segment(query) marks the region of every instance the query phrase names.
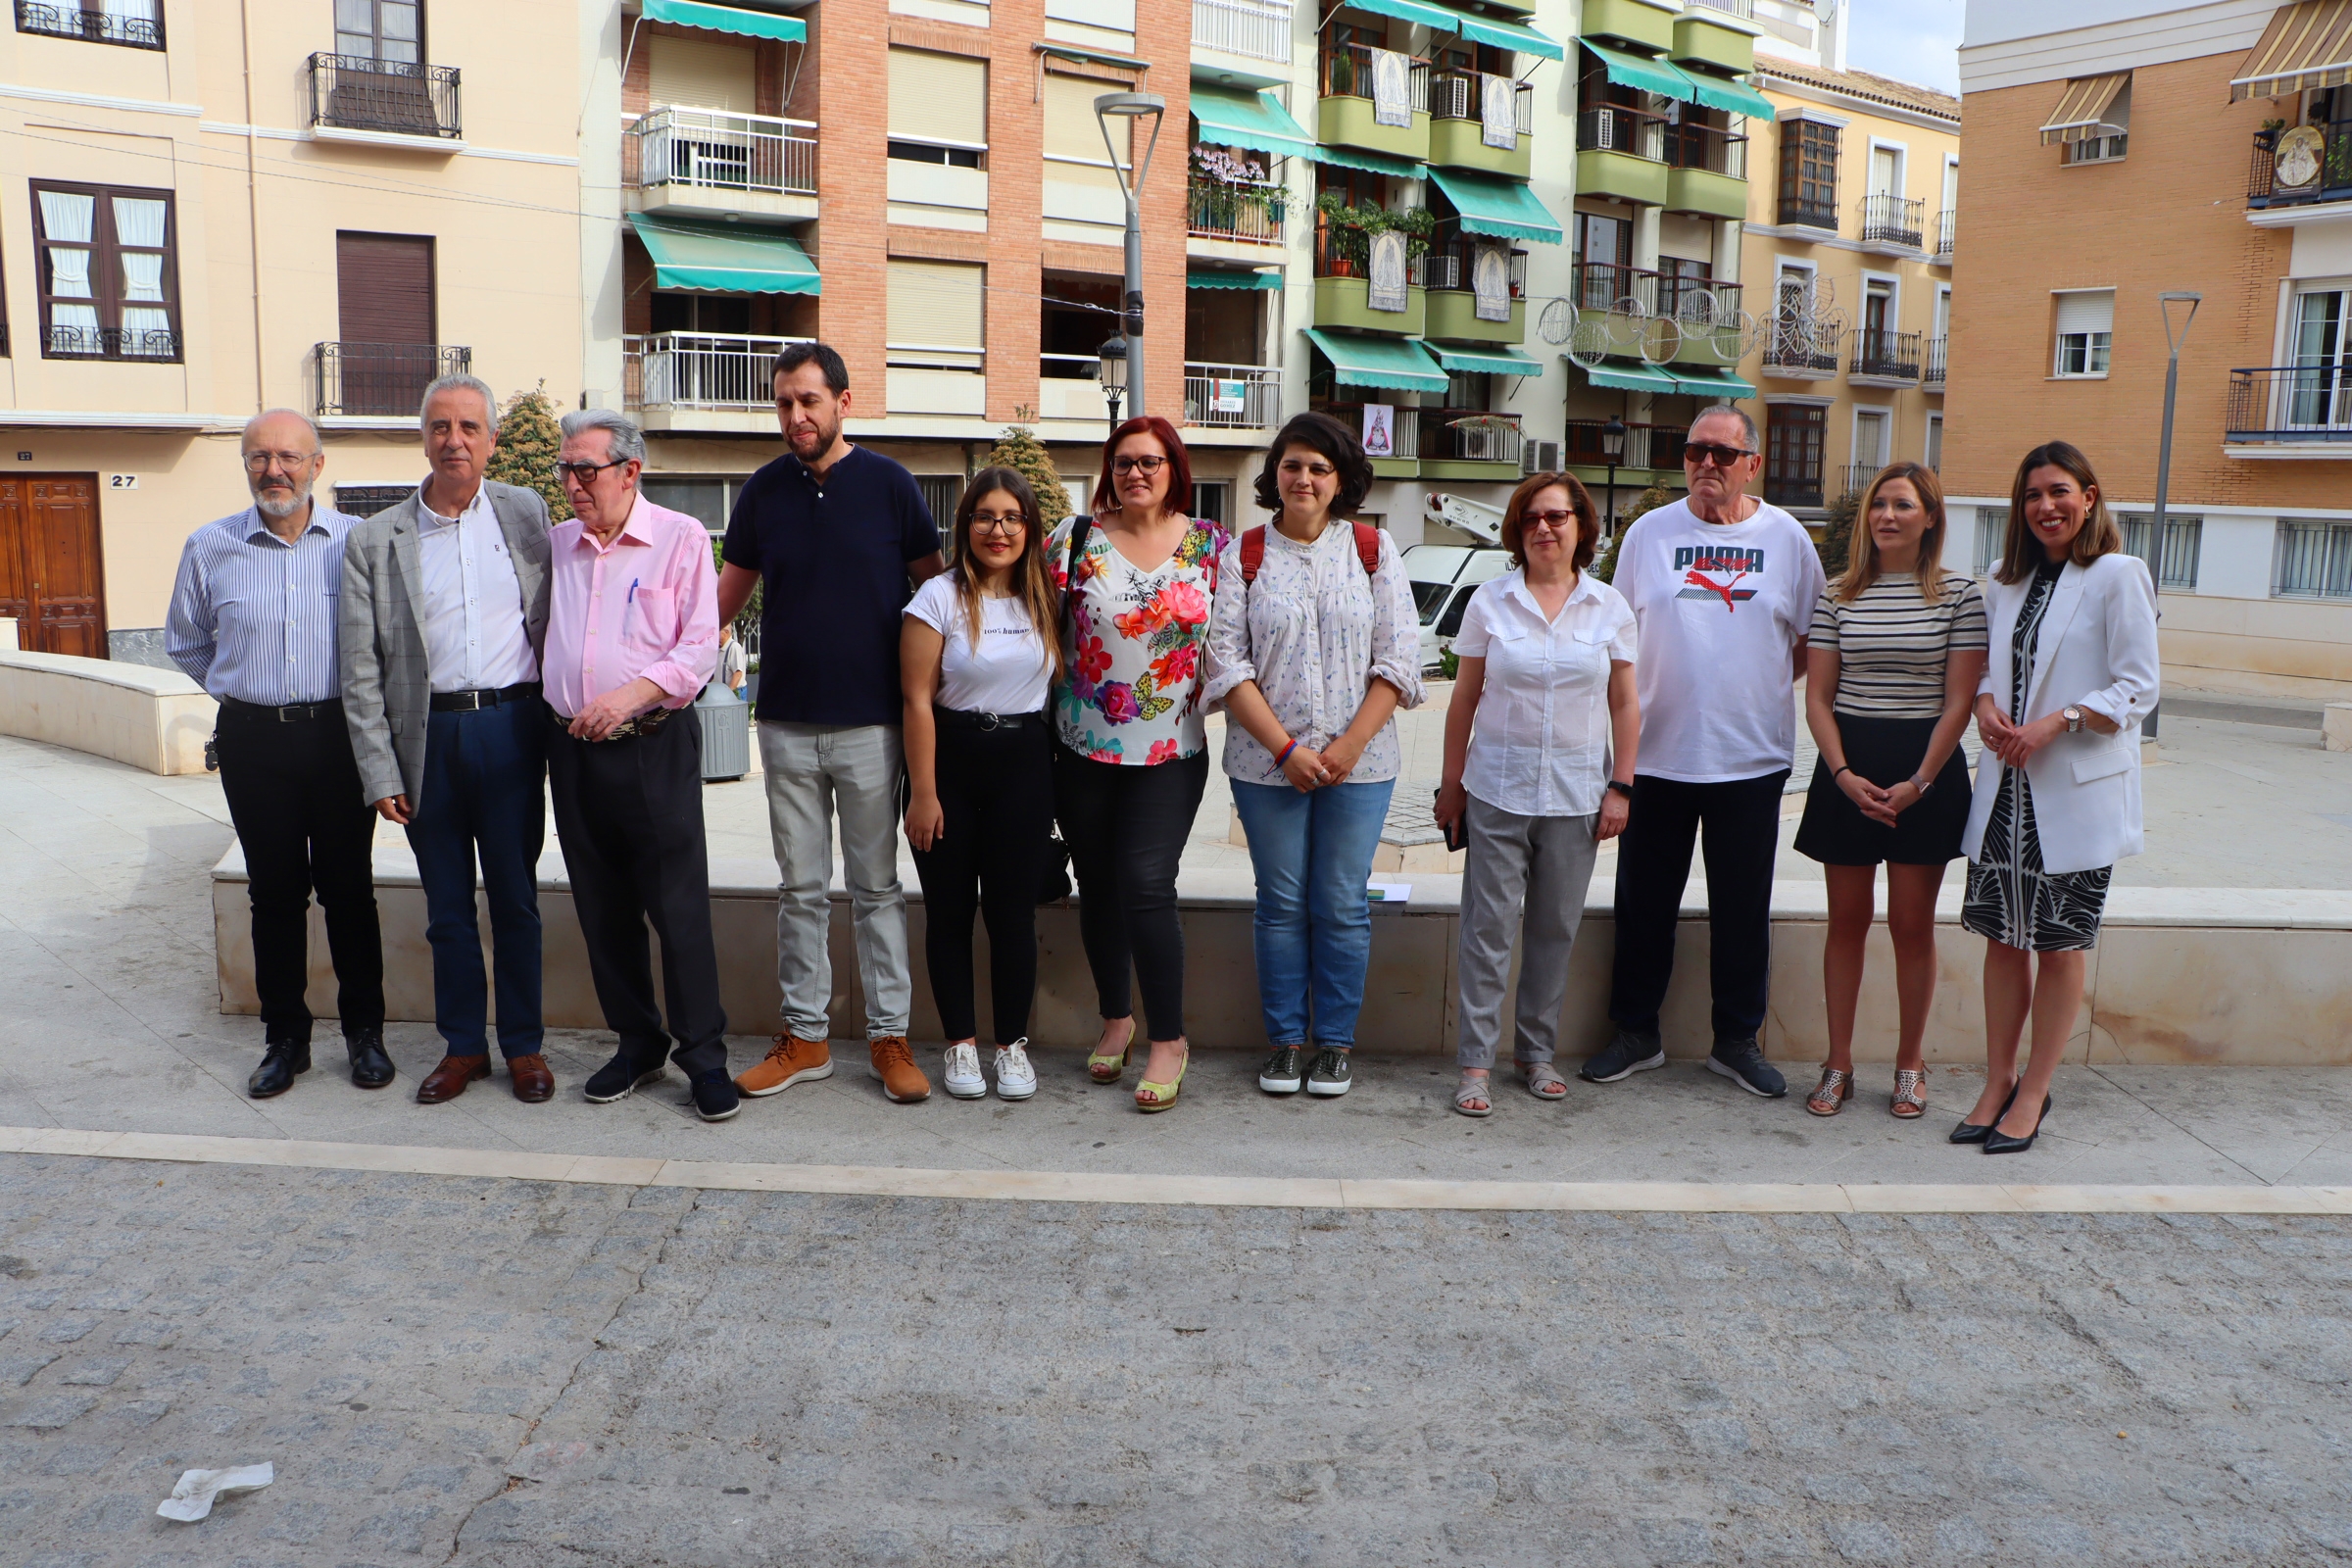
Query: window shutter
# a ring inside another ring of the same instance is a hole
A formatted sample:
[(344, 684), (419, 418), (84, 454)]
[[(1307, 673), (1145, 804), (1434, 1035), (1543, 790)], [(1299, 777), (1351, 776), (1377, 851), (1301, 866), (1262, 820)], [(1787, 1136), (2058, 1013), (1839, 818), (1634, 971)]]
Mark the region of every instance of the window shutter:
[(985, 268), (977, 265), (893, 259), (888, 263), (887, 344), (980, 351), (984, 346)]
[(433, 242), (432, 237), (341, 232), (336, 235), (339, 337), (345, 343), (416, 346), (435, 343)]
[(888, 133), (893, 137), (982, 144), (988, 142), (988, 64), (983, 59), (895, 47), (890, 50)]
[(655, 107), (674, 105), (747, 114), (757, 111), (757, 57), (753, 48), (745, 44), (659, 35), (649, 39), (650, 100)]
[[(1050, 71), (1045, 74), (1043, 151), (1047, 156), (1081, 159), (1100, 165), (1106, 161), (1105, 144), (1093, 108), (1095, 98), (1105, 93), (1127, 90), (1127, 84), (1116, 80), (1069, 75)], [(1130, 154), (1122, 147), (1121, 160), (1123, 164)]]
[(2112, 333), (2115, 295), (2110, 291), (2077, 291), (2058, 294), (2057, 299), (2057, 332), (2061, 337), (2078, 333)]

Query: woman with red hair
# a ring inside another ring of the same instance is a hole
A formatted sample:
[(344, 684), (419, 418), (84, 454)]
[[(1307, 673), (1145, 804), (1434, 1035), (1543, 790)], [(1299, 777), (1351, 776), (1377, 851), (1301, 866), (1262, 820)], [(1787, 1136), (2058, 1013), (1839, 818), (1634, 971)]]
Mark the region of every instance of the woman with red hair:
[(1130, 966), (1142, 986), (1151, 1054), (1135, 1098), (1140, 1110), (1157, 1111), (1175, 1103), (1190, 1054), (1183, 1028), (1183, 938), (1176, 906), (1175, 873), (1208, 778), (1200, 670), (1218, 559), (1229, 537), (1220, 524), (1191, 517), (1192, 484), (1187, 450), (1168, 421), (1149, 415), (1122, 422), (1107, 442), (1091, 511), (1056, 529), (1048, 554), (1063, 597), (1064, 676), (1054, 692), (1055, 808), (1081, 894), (1081, 932), (1098, 990), (1102, 1034), (1087, 1064), (1096, 1083), (1117, 1083), (1132, 1054), (1135, 1029), (1129, 985)]

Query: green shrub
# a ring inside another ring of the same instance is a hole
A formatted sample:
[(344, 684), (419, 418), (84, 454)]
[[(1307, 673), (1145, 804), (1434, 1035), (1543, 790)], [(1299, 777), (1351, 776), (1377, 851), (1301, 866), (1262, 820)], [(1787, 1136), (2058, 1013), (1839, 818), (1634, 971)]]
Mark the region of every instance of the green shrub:
[(574, 514), (555, 469), (563, 438), (558, 416), (542, 381), (535, 389), (514, 395), (502, 410), (497, 443), (484, 472), (488, 479), (535, 491), (546, 501), (552, 522), (570, 519)]
[[(1006, 427), (987, 457), (986, 466), (1011, 467), (1028, 479), (1036, 493), (1042, 521), (1049, 532), (1072, 513), (1067, 491), (1048, 450), (1029, 428), (1015, 424)], [(941, 518), (943, 529), (952, 526), (952, 519)]]

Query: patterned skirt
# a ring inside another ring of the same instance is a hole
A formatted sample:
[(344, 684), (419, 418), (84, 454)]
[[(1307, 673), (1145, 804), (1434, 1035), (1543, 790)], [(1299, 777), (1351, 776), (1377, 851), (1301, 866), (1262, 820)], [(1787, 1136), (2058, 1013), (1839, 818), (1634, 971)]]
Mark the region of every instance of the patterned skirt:
[[(2113, 866), (2069, 873), (2048, 873), (2043, 867), (2029, 780), (2023, 769), (2005, 768), (1977, 859), (1970, 864), (1961, 918), (1963, 928), (2013, 949), (2034, 952), (2084, 951), (2095, 947)], [(2000, 766), (1988, 755), (1980, 765)]]

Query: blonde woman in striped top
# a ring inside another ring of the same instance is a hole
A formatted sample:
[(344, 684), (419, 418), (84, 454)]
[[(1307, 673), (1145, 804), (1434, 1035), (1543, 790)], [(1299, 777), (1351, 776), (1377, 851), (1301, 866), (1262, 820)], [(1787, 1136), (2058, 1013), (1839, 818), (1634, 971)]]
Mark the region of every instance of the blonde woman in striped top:
[(1935, 904), (1948, 861), (1958, 857), (1970, 803), (1970, 782), (1959, 745), (1986, 661), (1988, 642), (1984, 599), (1974, 580), (1941, 567), (1946, 513), (1934, 472), (1907, 461), (1883, 468), (1862, 498), (1847, 569), (1816, 607), (1808, 643), (1807, 719), (1820, 752), (1794, 849), (1824, 864), (1830, 918), (1824, 964), (1830, 1055), (1806, 1108), (1818, 1116), (1836, 1115), (1852, 1092), (1852, 1039), (1868, 933), (1875, 919), (1876, 866), (1887, 865), (1887, 922), (1895, 953), (1900, 1030), (1890, 1114), (1909, 1120), (1925, 1114), (1923, 1037), (1936, 980)]

